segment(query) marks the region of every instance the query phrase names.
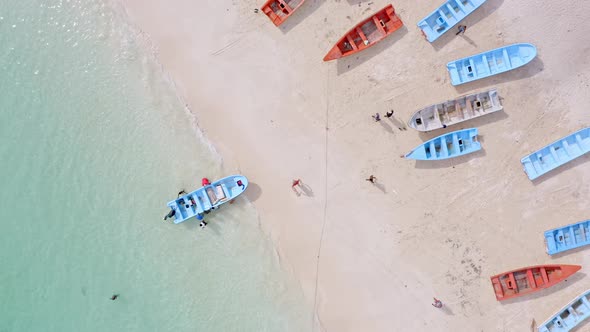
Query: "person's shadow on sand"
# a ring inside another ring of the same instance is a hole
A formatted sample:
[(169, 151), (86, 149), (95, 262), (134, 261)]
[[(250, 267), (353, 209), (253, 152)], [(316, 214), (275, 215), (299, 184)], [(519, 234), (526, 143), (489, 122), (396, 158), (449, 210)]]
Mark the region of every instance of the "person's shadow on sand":
[(301, 183), (299, 187), (300, 187), (301, 191), (302, 194), (309, 197), (313, 197), (314, 195), (313, 191), (310, 186), (304, 183)]

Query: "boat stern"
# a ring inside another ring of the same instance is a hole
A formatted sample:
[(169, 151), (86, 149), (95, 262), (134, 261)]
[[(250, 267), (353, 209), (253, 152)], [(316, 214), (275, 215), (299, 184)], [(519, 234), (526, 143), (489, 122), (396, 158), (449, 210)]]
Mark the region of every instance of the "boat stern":
[(447, 65), (447, 69), (449, 73), (451, 81), (451, 84), (454, 86), (459, 85), (463, 83), (460, 77), (460, 75), (457, 67), (457, 63), (456, 61), (454, 62), (449, 62)]

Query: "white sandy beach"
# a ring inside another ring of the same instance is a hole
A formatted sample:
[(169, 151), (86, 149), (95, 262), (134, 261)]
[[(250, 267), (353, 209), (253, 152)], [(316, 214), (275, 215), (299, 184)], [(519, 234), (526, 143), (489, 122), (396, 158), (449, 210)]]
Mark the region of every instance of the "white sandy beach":
[[(455, 28), (430, 45), (415, 24), (443, 2), (439, 0), (392, 2), (405, 26), (379, 44), (352, 57), (328, 63), (321, 60), (337, 39), (356, 23), (389, 3), (384, 0), (309, 0), (279, 29), (262, 12), (254, 13), (264, 0), (120, 0), (130, 20), (152, 44), (157, 58), (198, 120), (200, 128), (222, 154), (227, 172), (242, 172), (253, 182), (246, 195), (257, 206), (262, 226), (275, 243), (282, 267), (297, 276), (309, 305), (316, 313), (311, 331), (530, 331), (533, 318), (539, 324), (581, 292), (590, 288), (588, 248), (552, 258), (545, 253), (542, 231), (590, 218), (589, 209), (590, 156), (585, 156), (532, 183), (523, 172), (520, 161), (523, 156), (589, 124), (588, 109), (590, 102), (590, 1), (489, 0), (463, 22), (468, 27), (464, 36), (455, 36)], [(444, 130), (422, 134), (412, 129), (398, 130), (418, 108), (491, 87), (498, 87), (505, 110)], [(455, 87), (451, 86), (445, 65), (449, 61), (516, 42), (530, 42), (537, 46), (539, 56), (525, 67), (498, 76)], [(521, 267), (547, 263), (582, 264), (580, 273), (555, 287), (512, 301), (496, 302), (489, 276)], [(483, 150), (474, 154), (437, 163), (417, 162), (398, 157), (429, 138), (466, 127), (479, 127)], [(298, 198), (289, 187), (293, 178), (302, 178), (306, 192)], [(394, 120), (373, 121), (369, 115), (395, 109)], [(431, 307), (433, 295), (445, 302), (443, 310)], [(371, 173), (377, 177), (377, 186), (364, 181)], [(579, 331), (590, 331), (589, 323)]]

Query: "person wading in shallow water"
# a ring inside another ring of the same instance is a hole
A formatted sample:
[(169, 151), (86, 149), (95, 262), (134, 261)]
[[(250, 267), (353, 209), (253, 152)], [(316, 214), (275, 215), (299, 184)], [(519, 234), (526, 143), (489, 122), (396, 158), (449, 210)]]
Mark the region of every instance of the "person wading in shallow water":
[(111, 296), (110, 300), (114, 300), (113, 301), (117, 299), (119, 295), (120, 294), (115, 294)]

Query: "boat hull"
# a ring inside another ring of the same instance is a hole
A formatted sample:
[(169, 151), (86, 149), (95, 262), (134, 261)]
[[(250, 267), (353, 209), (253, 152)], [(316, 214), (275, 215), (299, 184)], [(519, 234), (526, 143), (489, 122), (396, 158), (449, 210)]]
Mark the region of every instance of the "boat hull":
[(522, 158), (521, 161), (524, 170), (531, 181), (589, 152), (590, 150), (590, 127), (587, 127), (558, 140)]
[(590, 220), (580, 222), (549, 230), (544, 232), (546, 250), (549, 255), (552, 255), (560, 253), (573, 249), (585, 246), (590, 244)]
[(500, 98), (495, 88), (487, 91), (463, 96), (456, 99), (429, 106), (417, 111), (411, 118), (407, 124), (412, 128), (424, 132), (439, 129), (453, 125), (488, 114), (502, 110), (503, 108)]
[(533, 266), (511, 271), (496, 275), (490, 278), (494, 289), (497, 301), (500, 301), (518, 297), (533, 293), (555, 285), (564, 280), (582, 268), (578, 265), (540, 265), (538, 266)]
[(268, 16), (271, 21), (278, 27), (288, 19), (306, 0), (269, 0), (261, 7), (261, 11)]
[(526, 43), (519, 43), (506, 46), (468, 57), (456, 60), (448, 63), (447, 68), (453, 85), (459, 85), (499, 74), (524, 66), (536, 57), (537, 51), (534, 45)]
[(333, 47), (326, 55), (323, 60), (328, 61), (337, 59), (355, 54), (376, 44), (403, 26), (403, 23), (396, 13), (392, 5), (390, 4), (377, 12), (370, 17), (362, 21), (346, 33)]
[(422, 31), (425, 37), (429, 42), (433, 42), (482, 5), (487, 0), (449, 0), (416, 24)]
[(538, 326), (538, 332), (567, 332), (571, 331), (583, 322), (590, 317), (590, 290), (588, 290), (578, 296), (550, 318)]
[(442, 160), (462, 156), (477, 151), (481, 149), (481, 145), (477, 140), (478, 131), (477, 128), (469, 128), (445, 134), (434, 138), (420, 145), (404, 156), (408, 159), (423, 160)]
[(214, 182), (209, 185), (204, 186), (169, 202), (167, 206), (174, 211), (175, 224), (183, 222), (191, 218), (203, 215), (234, 199), (243, 193), (246, 189), (248, 185), (248, 181), (246, 177), (239, 175), (233, 175), (221, 179)]

